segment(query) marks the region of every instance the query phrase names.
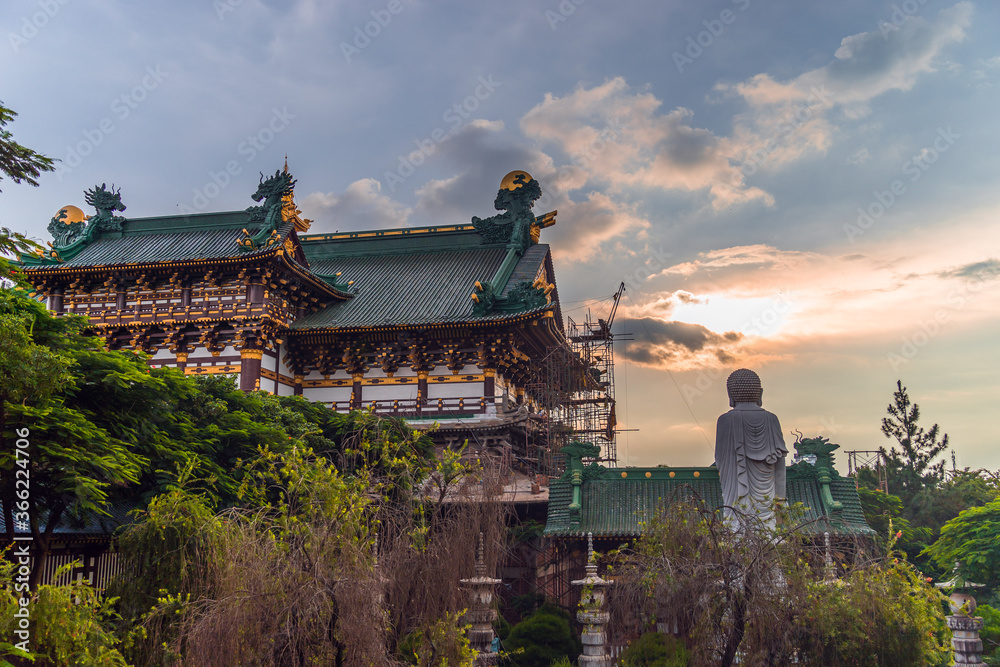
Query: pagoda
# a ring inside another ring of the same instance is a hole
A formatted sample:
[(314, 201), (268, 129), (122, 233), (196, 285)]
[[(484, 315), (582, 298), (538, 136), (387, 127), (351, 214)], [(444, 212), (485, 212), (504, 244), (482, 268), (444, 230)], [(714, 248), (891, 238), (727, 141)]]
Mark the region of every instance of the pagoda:
[[(147, 353), (150, 364), (178, 368), (186, 374), (234, 374), (241, 390), (301, 396), (341, 411), (363, 409), (403, 418), (418, 429), (437, 424), (433, 436), (441, 445), (454, 446), (469, 440), (480, 453), (490, 449), (511, 466), (529, 473), (545, 472), (542, 462), (555, 460), (543, 423), (551, 395), (568, 395), (596, 384), (593, 372), (567, 342), (549, 246), (540, 242), (541, 231), (555, 224), (556, 212), (537, 215), (531, 209), (542, 193), (538, 182), (523, 170), (504, 176), (494, 204), (497, 216), (438, 226), (309, 235), (311, 221), (304, 219), (294, 201), (294, 181), (286, 166), (261, 181), (252, 197), (257, 204), (239, 211), (126, 219), (120, 190), (102, 185), (87, 191), (85, 199), (97, 212), (87, 218), (77, 206), (62, 207), (48, 226), (52, 239), (46, 251), (20, 257), (24, 274), (54, 313), (87, 316), (91, 330), (112, 349), (133, 349)], [(570, 372), (544, 373), (555, 364)]]

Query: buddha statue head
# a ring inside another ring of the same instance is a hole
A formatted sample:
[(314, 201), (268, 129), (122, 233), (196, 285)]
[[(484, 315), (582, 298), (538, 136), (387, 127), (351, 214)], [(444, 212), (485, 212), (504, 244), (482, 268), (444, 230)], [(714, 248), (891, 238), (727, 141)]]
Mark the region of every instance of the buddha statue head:
[(754, 372), (748, 369), (738, 369), (728, 377), (726, 385), (731, 407), (735, 407), (736, 403), (755, 403), (761, 407), (763, 390), (759, 376)]

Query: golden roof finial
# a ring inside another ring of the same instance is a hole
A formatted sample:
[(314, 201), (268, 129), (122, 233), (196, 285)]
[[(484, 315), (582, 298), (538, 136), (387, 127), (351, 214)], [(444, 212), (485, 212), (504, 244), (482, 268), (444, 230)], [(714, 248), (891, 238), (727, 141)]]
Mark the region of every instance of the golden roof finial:
[[(294, 193), (290, 192), (282, 197), (282, 220), (286, 222), (290, 220), (294, 222), (296, 231), (302, 233), (306, 232), (310, 229), (312, 221), (301, 217), (301, 210), (298, 209), (294, 199)], [(288, 168), (287, 154), (285, 155), (284, 170), (285, 175), (289, 173)]]

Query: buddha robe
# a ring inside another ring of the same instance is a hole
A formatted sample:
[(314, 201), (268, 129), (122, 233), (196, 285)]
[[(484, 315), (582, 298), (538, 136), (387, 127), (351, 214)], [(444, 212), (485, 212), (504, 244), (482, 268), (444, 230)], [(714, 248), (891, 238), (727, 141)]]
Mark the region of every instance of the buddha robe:
[[(785, 457), (787, 453), (778, 417), (754, 403), (737, 403), (733, 409), (720, 416), (717, 425), (715, 457), (721, 484), (724, 504), (730, 508), (738, 507), (747, 512), (756, 512), (761, 520), (770, 525), (774, 522), (771, 504), (775, 498), (785, 498)], [(728, 507), (724, 513), (732, 525), (736, 520), (736, 514)]]

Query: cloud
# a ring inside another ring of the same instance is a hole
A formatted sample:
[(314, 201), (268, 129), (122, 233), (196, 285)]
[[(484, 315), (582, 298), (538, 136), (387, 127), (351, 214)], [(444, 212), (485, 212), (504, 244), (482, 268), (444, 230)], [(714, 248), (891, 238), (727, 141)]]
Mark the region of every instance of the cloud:
[[(788, 81), (780, 82), (763, 72), (737, 84), (717, 83), (716, 90), (728, 96), (740, 98), (747, 104), (747, 110), (735, 119), (731, 157), (743, 164), (743, 173), (750, 175), (766, 163), (769, 168), (781, 168), (811, 153), (823, 152), (832, 144), (835, 131), (832, 112), (837, 111), (845, 118), (856, 119), (870, 114), (870, 101), (888, 91), (910, 91), (921, 75), (934, 71), (946, 46), (964, 40), (973, 7), (966, 1), (939, 12), (937, 22), (931, 23), (921, 17), (909, 17), (899, 25), (844, 37), (829, 64), (805, 72)], [(863, 149), (850, 158), (853, 164), (867, 159), (867, 150)]]
[(698, 272), (707, 273), (732, 267), (751, 268), (755, 271), (766, 269), (791, 269), (800, 268), (821, 257), (815, 253), (800, 251), (786, 251), (764, 244), (738, 246), (698, 253), (697, 259), (672, 266), (662, 270), (664, 275), (675, 274), (683, 276), (690, 276)]
[(667, 321), (653, 317), (623, 319), (620, 324), (628, 331), (634, 332), (635, 340), (627, 346), (622, 354), (627, 359), (646, 366), (669, 368), (699, 367), (732, 364), (736, 359), (736, 347), (742, 340), (742, 335), (736, 332), (716, 333), (701, 325), (674, 321)]
[(851, 164), (854, 165), (860, 164), (869, 160), (871, 156), (867, 147), (862, 147), (849, 157), (847, 161)]
[(589, 183), (599, 184), (615, 192), (627, 186), (686, 192), (706, 191), (713, 206), (719, 208), (756, 200), (769, 204), (773, 203), (771, 196), (757, 188), (746, 186), (742, 175), (729, 158), (732, 151), (728, 139), (692, 125), (693, 111), (680, 107), (662, 114), (662, 102), (649, 93), (631, 91), (624, 78), (618, 77), (591, 88), (580, 86), (572, 93), (561, 98), (547, 93), (545, 99), (522, 117), (519, 127), (526, 136), (545, 145), (552, 145), (567, 156), (580, 178), (576, 188)]
[(993, 258), (970, 263), (951, 269), (940, 272), (939, 275), (944, 278), (956, 278), (980, 282), (984, 282), (994, 280), (1000, 278), (1000, 260)]
[(301, 207), (305, 216), (316, 220), (311, 231), (315, 233), (354, 229), (374, 229), (400, 227), (405, 226), (412, 211), (404, 205), (381, 193), (381, 184), (377, 179), (366, 178), (352, 182), (341, 194), (316, 192), (307, 195), (302, 202)]

